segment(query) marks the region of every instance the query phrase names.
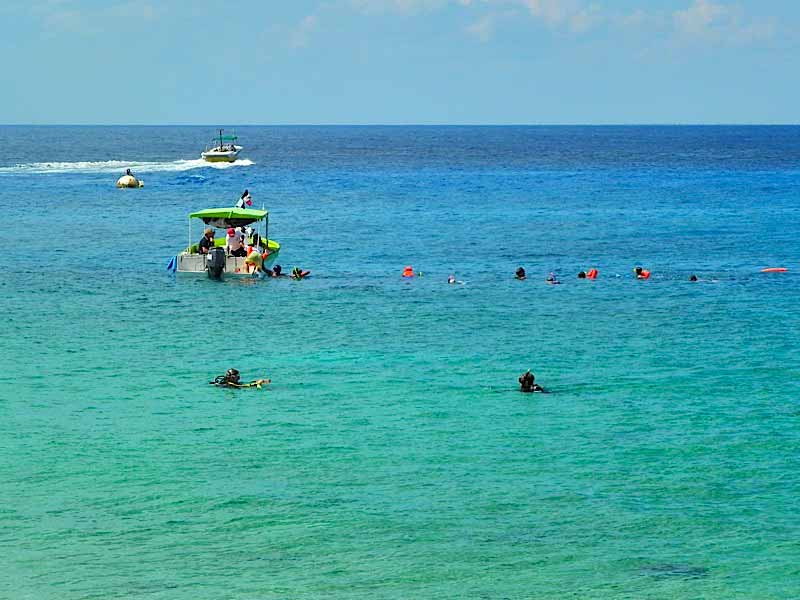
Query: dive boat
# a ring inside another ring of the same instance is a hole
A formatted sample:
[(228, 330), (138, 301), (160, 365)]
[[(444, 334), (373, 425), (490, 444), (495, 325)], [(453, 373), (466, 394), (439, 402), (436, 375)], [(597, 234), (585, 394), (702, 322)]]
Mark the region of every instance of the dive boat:
[(201, 154), (201, 157), (208, 162), (234, 162), (237, 158), (239, 153), (244, 147), (235, 144), (238, 140), (237, 135), (223, 136), (223, 129), (219, 129), (219, 136), (214, 138), (206, 148)]
[[(172, 259), (168, 268), (179, 273), (206, 274), (213, 279), (220, 279), (223, 275), (244, 276), (252, 274), (245, 263), (246, 257), (230, 256), (225, 254), (226, 237), (224, 231), (230, 228), (248, 227), (248, 234), (245, 244), (249, 253), (253, 249), (261, 254), (264, 267), (272, 265), (280, 250), (280, 244), (268, 238), (269, 213), (265, 210), (233, 208), (210, 208), (189, 214), (189, 245), (177, 256)], [(220, 228), (224, 230), (220, 237), (214, 236), (214, 245), (206, 255), (198, 252), (199, 242), (193, 243), (192, 226), (194, 219), (199, 219), (210, 229)]]

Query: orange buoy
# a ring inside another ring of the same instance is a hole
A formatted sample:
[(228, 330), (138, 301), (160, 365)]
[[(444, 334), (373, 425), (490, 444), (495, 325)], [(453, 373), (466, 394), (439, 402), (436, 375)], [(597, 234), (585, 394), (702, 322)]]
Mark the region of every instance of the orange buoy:
[(587, 279), (596, 279), (598, 275), (598, 270), (593, 268), (594, 269), (590, 269), (586, 274)]
[(762, 273), (781, 272), (787, 272), (788, 270), (787, 268), (781, 267), (772, 267), (770, 268), (765, 268), (761, 270)]
[(414, 277), (414, 272), (412, 266), (406, 266), (403, 271), (402, 277)]

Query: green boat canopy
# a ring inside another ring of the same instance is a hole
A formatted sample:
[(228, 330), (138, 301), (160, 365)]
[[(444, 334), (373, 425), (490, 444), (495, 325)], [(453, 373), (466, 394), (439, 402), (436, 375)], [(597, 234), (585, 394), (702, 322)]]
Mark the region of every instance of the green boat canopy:
[(268, 213), (266, 210), (230, 208), (213, 208), (206, 209), (190, 214), (189, 218), (197, 218), (202, 220), (205, 224), (220, 228), (224, 228), (244, 226), (248, 225), (254, 222), (260, 221), (267, 217)]
[(237, 141), (238, 137), (234, 135), (227, 135), (225, 136), (217, 136), (212, 139), (212, 141), (216, 142), (217, 141), (230, 141), (228, 142)]

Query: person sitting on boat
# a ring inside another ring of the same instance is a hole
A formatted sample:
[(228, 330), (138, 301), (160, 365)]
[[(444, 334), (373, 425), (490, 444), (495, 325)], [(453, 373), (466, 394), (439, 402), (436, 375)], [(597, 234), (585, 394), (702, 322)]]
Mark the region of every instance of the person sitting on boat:
[(215, 245), (213, 229), (207, 228), (204, 232), (203, 236), (198, 244), (198, 254), (208, 254), (210, 250)]
[(226, 244), (226, 250), (228, 255), (236, 257), (246, 257), (246, 250), (241, 238), (234, 228), (230, 227), (227, 231)]

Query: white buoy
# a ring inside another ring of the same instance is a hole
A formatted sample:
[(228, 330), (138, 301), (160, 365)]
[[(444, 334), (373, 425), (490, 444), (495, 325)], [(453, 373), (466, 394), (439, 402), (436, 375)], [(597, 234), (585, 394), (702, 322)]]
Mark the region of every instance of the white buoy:
[(116, 188), (139, 188), (143, 187), (144, 183), (131, 175), (126, 174), (119, 178), (116, 183)]

